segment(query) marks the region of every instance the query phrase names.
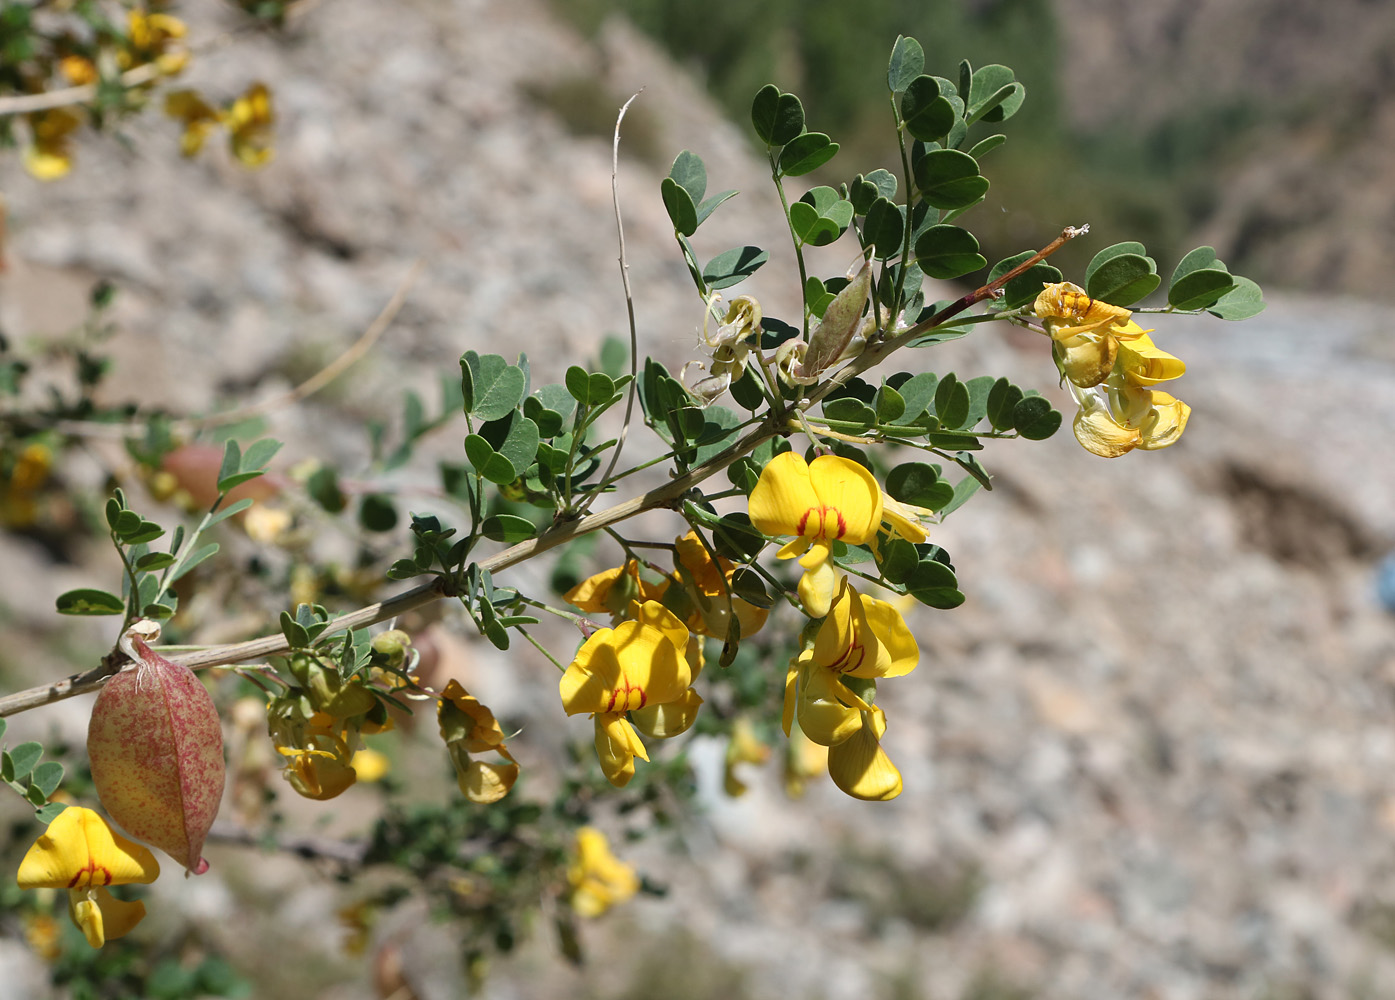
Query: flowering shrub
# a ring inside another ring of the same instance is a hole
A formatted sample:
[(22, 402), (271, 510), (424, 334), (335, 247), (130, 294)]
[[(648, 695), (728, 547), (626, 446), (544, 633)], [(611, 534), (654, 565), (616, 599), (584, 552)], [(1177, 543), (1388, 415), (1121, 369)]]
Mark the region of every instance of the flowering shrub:
[[(1172, 446), (1183, 436), (1190, 408), (1156, 386), (1182, 376), (1185, 364), (1158, 347), (1136, 317), (1185, 311), (1241, 320), (1263, 308), (1258, 289), (1201, 247), (1176, 265), (1162, 306), (1136, 306), (1163, 284), (1155, 261), (1135, 242), (1103, 248), (1073, 284), (1049, 260), (1089, 227), (1068, 228), (1051, 244), (990, 265), (961, 222), (989, 190), (980, 165), (1006, 138), (987, 129), (1015, 114), (1026, 94), (1008, 67), (960, 65), (956, 80), (930, 75), (914, 39), (897, 39), (886, 75), (901, 163), (827, 185), (799, 181), (818, 170), (827, 178), (839, 144), (808, 126), (800, 99), (770, 84), (755, 94), (750, 117), (783, 205), (804, 304), (788, 321), (769, 317), (752, 289), (724, 299), (768, 262), (764, 248), (739, 245), (702, 259), (695, 234), (735, 192), (709, 193), (703, 160), (683, 150), (658, 191), (694, 287), (695, 354), (676, 377), (638, 342), (608, 344), (598, 365), (568, 367), (562, 383), (533, 387), (528, 359), (466, 351), (434, 417), (414, 393), (406, 398), (403, 438), (383, 464), (405, 463), (419, 438), (455, 419), (464, 425), (462, 454), (441, 467), (441, 491), (463, 514), (410, 513), (394, 559), (335, 579), (341, 594), (364, 594), (363, 608), (334, 612), (314, 571), (287, 574), (277, 633), (238, 644), (159, 653), (151, 647), (162, 628), (184, 629), (193, 569), (220, 554), (216, 537), (236, 517), (258, 545), (291, 547), (302, 527), (276, 500), (285, 491), (333, 517), (349, 505), (336, 469), (315, 462), (268, 481), (279, 442), (227, 439), (220, 458), (192, 439), (215, 424), (191, 417), (177, 434), (164, 414), (123, 414), (144, 487), (199, 516), (169, 531), (116, 488), (102, 507), (104, 530), (121, 562), (121, 581), (60, 594), (58, 613), (112, 617), (114, 651), (93, 671), (0, 698), (0, 715), (28, 710), (104, 686), (89, 736), (93, 802), (197, 875), (208, 867), (199, 854), (225, 787), (218, 714), (226, 716), (233, 802), (247, 835), (240, 840), (326, 857), (349, 872), (389, 865), (461, 923), (472, 974), (489, 948), (507, 949), (538, 906), (556, 902), (563, 953), (580, 955), (575, 917), (597, 917), (646, 887), (591, 821), (608, 795), (664, 824), (688, 788), (685, 733), (726, 739), (725, 790), (743, 794), (742, 772), (769, 759), (782, 731), (786, 790), (795, 797), (825, 773), (848, 796), (876, 803), (907, 791), (883, 743), (889, 725), (878, 682), (914, 673), (923, 653), (903, 615), (915, 604), (946, 612), (964, 602), (951, 556), (933, 541), (933, 527), (994, 482), (980, 456), (988, 440), (1046, 441), (1065, 419), (1042, 393), (990, 375), (966, 379), (932, 370), (933, 348), (1004, 323), (1044, 335), (1057, 379), (1075, 398), (1074, 437), (1089, 453), (1110, 458)], [(144, 905), (104, 895), (107, 885), (155, 879), (154, 857), (58, 790), (65, 770), (33, 743), (5, 750), (2, 776), (48, 826), (19, 870), (22, 887), (69, 888), (73, 919), (93, 948), (134, 928)], [(74, 105), (118, 82), (130, 111), (190, 56), (181, 22), (142, 7), (76, 49), (37, 32), (14, 80), (9, 114), (30, 116), (25, 161), (38, 177), (60, 177), (72, 163), (67, 139), (83, 118), (56, 99), (37, 108), (60, 73), (81, 90)], [(520, 639), (558, 668), (556, 724), (584, 745), (549, 798), (529, 795), (538, 750), (457, 680), (436, 677), (416, 635), (372, 626), (444, 601), (487, 643), (511, 651)], [(80, 435), (59, 391), (0, 444), (0, 512), (11, 527), (33, 523), (55, 453)], [(369, 840), (310, 848), (283, 845), (263, 811), (280, 793), (331, 801), (361, 782), (377, 781), (386, 803)], [(256, 167), (271, 157), (272, 98), (259, 84), (219, 107), (188, 89), (165, 93), (164, 110), (183, 124), (182, 149), (191, 156), (221, 127), (238, 161)], [(460, 796), (445, 805), (406, 808), (385, 757), (363, 739), (418, 724), (429, 707)], [(374, 489), (358, 501), (359, 527), (386, 534), (400, 523), (397, 498)], [(854, 262), (843, 274), (810, 274), (809, 248), (838, 245)], [(190, 670), (253, 663), (236, 669), (238, 690), (205, 691)], [(549, 588), (506, 570), (558, 549)], [(360, 901), (350, 919), (366, 934), (371, 914), (404, 898), (396, 887)], [(972, 276), (972, 291), (937, 302), (928, 283)], [(580, 569), (601, 534), (615, 544), (611, 567)], [(560, 647), (538, 628), (543, 613), (567, 622), (571, 639)], [(408, 580), (417, 585), (372, 604), (378, 583)], [(632, 527), (644, 512), (667, 512), (663, 528)], [(26, 369), (11, 365), (2, 384), (16, 397)], [(641, 425), (654, 435), (638, 460)]]

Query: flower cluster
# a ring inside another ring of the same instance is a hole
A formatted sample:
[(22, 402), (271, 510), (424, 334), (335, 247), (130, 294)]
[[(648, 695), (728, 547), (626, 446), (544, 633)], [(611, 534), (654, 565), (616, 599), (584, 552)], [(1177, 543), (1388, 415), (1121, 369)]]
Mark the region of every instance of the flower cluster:
[(1080, 408), (1072, 425), (1076, 438), (1089, 452), (1103, 457), (1116, 458), (1134, 449), (1156, 450), (1174, 444), (1182, 435), (1191, 411), (1188, 405), (1153, 386), (1185, 374), (1185, 362), (1157, 348), (1148, 334), (1133, 321), (1129, 310), (1090, 298), (1081, 287), (1068, 282), (1045, 285), (1032, 307), (1053, 342), (1053, 355)]
[[(127, 32), (115, 54), (115, 66), (123, 73), (149, 66), (157, 76), (172, 76), (182, 72), (189, 60), (189, 53), (182, 41), (187, 33), (186, 25), (176, 17), (164, 13), (133, 9), (128, 12)], [(68, 107), (55, 107), (26, 115), (31, 140), (22, 153), (24, 166), (31, 175), (42, 181), (55, 180), (70, 172), (73, 160), (73, 134), (84, 124), (84, 117)], [(67, 84), (79, 87), (96, 85), (101, 77), (98, 67), (99, 53), (94, 49), (84, 54), (69, 50), (50, 64)], [(45, 81), (39, 76), (25, 81), (36, 92), (44, 89)], [(73, 45), (72, 38), (63, 38), (62, 49)], [(149, 87), (149, 76), (141, 84)]]
[(291, 671), (300, 685), (272, 701), (267, 708), (268, 728), (277, 752), (287, 759), (282, 775), (301, 796), (326, 801), (339, 795), (359, 779), (354, 757), (362, 745), (361, 735), (386, 731), (394, 726), (382, 703), (361, 684), (343, 682), (335, 671), (305, 656), (292, 657)]
[(170, 93), (165, 101), (165, 113), (185, 125), (180, 146), (185, 157), (192, 157), (201, 150), (209, 134), (219, 126), (227, 130), (231, 152), (244, 167), (257, 168), (269, 163), (273, 155), (272, 132), (275, 120), (270, 90), (258, 81), (245, 92), (223, 108), (214, 108), (195, 90), (182, 90)]
[[(895, 608), (860, 594), (833, 568), (833, 543), (874, 544), (883, 531), (919, 543), (927, 538), (918, 517), (928, 512), (887, 498), (868, 469), (849, 459), (825, 454), (809, 462), (787, 451), (768, 462), (750, 496), (750, 522), (766, 535), (795, 537), (777, 553), (783, 559), (799, 558), (804, 572), (796, 590), (807, 614), (822, 621), (810, 630), (807, 648), (792, 661), (787, 679), (784, 727), (788, 736), (795, 722), (813, 744), (829, 748), (828, 769), (839, 788), (860, 799), (889, 799), (900, 793), (900, 776), (879, 745), (886, 726), (883, 711), (873, 704), (876, 679), (907, 673), (918, 664), (918, 647)], [(597, 751), (608, 780), (621, 787), (634, 775), (634, 757), (649, 758), (635, 728), (654, 738), (674, 736), (689, 728), (703, 699), (690, 687), (702, 669), (701, 636), (723, 639), (749, 637), (764, 625), (768, 612), (733, 594), (734, 563), (711, 552), (695, 531), (675, 540), (675, 571), (659, 585), (643, 580), (637, 560), (588, 578), (569, 591), (566, 599), (584, 611), (610, 614), (615, 627), (598, 629), (582, 646), (560, 682), (567, 714), (591, 713), (595, 719)], [(727, 765), (761, 761), (768, 753), (749, 729), (734, 734)], [(736, 794), (742, 787), (730, 772), (727, 781)]]

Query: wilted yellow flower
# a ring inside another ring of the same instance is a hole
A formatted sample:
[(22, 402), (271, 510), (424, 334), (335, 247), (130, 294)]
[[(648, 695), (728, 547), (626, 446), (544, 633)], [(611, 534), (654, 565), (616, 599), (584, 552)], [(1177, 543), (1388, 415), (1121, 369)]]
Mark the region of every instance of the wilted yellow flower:
[(360, 741), (357, 728), (339, 723), (328, 713), (315, 710), (308, 696), (288, 695), (274, 700), (267, 708), (268, 729), (277, 752), (286, 758), (282, 775), (301, 796), (322, 801), (336, 797), (356, 782), (358, 776), (351, 764)]
[(57, 108), (27, 115), (32, 136), (32, 144), (24, 150), (23, 159), (26, 170), (33, 176), (43, 182), (60, 178), (70, 171), (72, 164), (72, 134), (81, 124), (81, 118), (73, 111), (67, 108)]
[[(452, 679), (446, 686), (438, 703), (438, 722), (441, 736), (446, 745), (462, 793), (472, 802), (490, 804), (503, 798), (513, 786), (519, 774), (519, 766), (506, 747), (504, 733), (490, 709), (468, 694), (458, 681)], [(471, 759), (470, 754), (492, 752), (503, 757), (508, 763), (489, 762)]]
[(664, 588), (647, 583), (640, 577), (638, 560), (630, 559), (622, 566), (606, 570), (585, 579), (569, 590), (562, 598), (582, 611), (594, 614), (607, 613), (618, 619), (624, 615), (632, 602), (638, 601), (642, 603), (661, 599)]
[[(887, 603), (863, 596), (844, 579), (828, 616), (819, 627), (813, 642), (791, 664), (787, 677), (783, 725), (788, 736), (795, 718), (807, 738), (830, 748), (828, 769), (838, 787), (856, 798), (889, 799), (900, 792), (900, 776), (880, 749), (879, 740), (886, 727), (882, 710), (869, 702), (877, 679), (904, 675), (917, 667), (919, 649), (899, 613)], [(865, 697), (846, 681), (848, 677), (873, 682), (856, 686), (869, 696)]]
[(595, 724), (595, 745), (603, 771), (610, 782), (621, 788), (633, 777), (635, 756), (648, 761), (647, 751), (630, 723), (654, 738), (668, 738), (684, 732), (693, 723), (702, 700), (691, 687), (692, 671), (685, 655), (689, 642), (689, 631), (678, 618), (654, 600), (632, 606), (633, 620), (622, 622), (614, 628), (598, 629), (582, 646), (560, 680), (559, 690), (566, 714), (592, 713)]
[(271, 145), (275, 118), (273, 112), (270, 91), (263, 83), (255, 83), (243, 95), (235, 100), (225, 115), (224, 123), (228, 130), (233, 153), (244, 166), (251, 168), (261, 167), (270, 161), (274, 152)]
[(1115, 364), (1115, 368), (1129, 384), (1141, 387), (1149, 387), (1165, 381), (1177, 378), (1185, 373), (1186, 365), (1181, 360), (1159, 349), (1148, 336), (1143, 335), (1129, 341), (1121, 342)]
[(1080, 444), (1094, 454), (1108, 458), (1119, 457), (1134, 449), (1156, 450), (1170, 446), (1180, 439), (1191, 412), (1187, 404), (1162, 391), (1127, 385), (1121, 388), (1110, 388), (1102, 397), (1096, 393), (1081, 394), (1081, 405), (1073, 424), (1073, 431)]
[(1090, 298), (1082, 288), (1070, 282), (1046, 284), (1032, 306), (1055, 345), (1057, 358), (1066, 377), (1077, 386), (1087, 388), (1102, 383), (1113, 369), (1120, 343), (1131, 341), (1148, 334), (1131, 320), (1130, 310)]
[(711, 326), (721, 295), (714, 292), (704, 312), (704, 320), (701, 330), (701, 339), (704, 346), (711, 354), (710, 366), (705, 366), (699, 362), (691, 362), (684, 366), (683, 376), (686, 385), (688, 366), (709, 372), (688, 387), (691, 394), (704, 406), (721, 396), (734, 381), (742, 376), (750, 353), (761, 332), (762, 312), (758, 301), (750, 296), (739, 296), (732, 301), (723, 320), (712, 333)]
[(581, 917), (598, 917), (612, 906), (630, 899), (640, 889), (640, 880), (631, 866), (618, 860), (612, 853), (605, 835), (595, 828), (587, 826), (577, 830), (575, 841), (575, 859), (568, 869), (568, 880), (571, 886), (570, 905)]
[(714, 558), (694, 531), (690, 530), (685, 536), (676, 539), (675, 560), (678, 570), (674, 578), (686, 593), (694, 608), (687, 621), (688, 630), (698, 634), (724, 639), (728, 636), (730, 616), (735, 612), (741, 638), (747, 638), (758, 632), (768, 618), (768, 609), (759, 608), (730, 593), (731, 581), (736, 568), (730, 560), (719, 556)]
[(223, 114), (207, 103), (196, 90), (180, 90), (167, 94), (165, 102), (165, 114), (183, 123), (184, 131), (181, 140), (181, 151), (184, 156), (191, 157), (197, 154), (202, 148), (208, 135), (221, 124)]
[(765, 535), (797, 536), (776, 553), (780, 559), (800, 557), (799, 564), (805, 571), (797, 588), (807, 613), (816, 619), (827, 614), (838, 581), (831, 560), (833, 541), (859, 545), (874, 539), (883, 518), (883, 502), (881, 489), (869, 471), (852, 460), (830, 455), (820, 456), (810, 463), (791, 451), (776, 456), (765, 466), (748, 502), (752, 524)]
[(70, 917), (93, 948), (101, 948), (107, 939), (122, 937), (146, 915), (141, 901), (122, 901), (112, 896), (106, 887), (113, 885), (153, 882), (159, 875), (159, 864), (148, 849), (114, 832), (103, 818), (92, 810), (71, 805), (60, 813), (30, 848), (21, 863), (16, 880), (21, 888), (67, 889)]

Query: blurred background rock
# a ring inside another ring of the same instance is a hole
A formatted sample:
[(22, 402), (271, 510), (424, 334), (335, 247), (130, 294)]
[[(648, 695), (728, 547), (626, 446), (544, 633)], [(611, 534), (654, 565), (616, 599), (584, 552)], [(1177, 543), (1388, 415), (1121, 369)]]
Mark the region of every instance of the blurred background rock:
[[(1044, 243), (1065, 224), (1092, 224), (1066, 274), (1117, 239), (1142, 239), (1164, 272), (1199, 242), (1266, 287), (1269, 311), (1244, 324), (1157, 318), (1159, 344), (1189, 362), (1177, 392), (1194, 407), (1188, 434), (1174, 449), (1103, 462), (1070, 440), (995, 443), (984, 456), (997, 484), (932, 534), (954, 557), (968, 604), (916, 620), (923, 665), (889, 695), (887, 746), (907, 788), (892, 804), (853, 803), (825, 782), (792, 805), (774, 768), (751, 772), (745, 798), (722, 797), (720, 745), (692, 746), (705, 809), (678, 837), (651, 840), (627, 853), (669, 895), (638, 900), (585, 931), (592, 962), (578, 971), (561, 964), (546, 926), (487, 979), (486, 997), (872, 997), (916, 1000), (1135, 997), (1163, 1000), (1373, 1000), (1395, 993), (1395, 631), (1375, 597), (1373, 569), (1395, 538), (1395, 360), (1386, 308), (1395, 228), (1395, 8), (1380, 2), (1111, 3), (1088, 0), (843, 4), (781, 0), (757, 4), (326, 0), (305, 5), (283, 38), (257, 37), (196, 59), (187, 81), (225, 97), (259, 77), (278, 99), (277, 158), (265, 171), (244, 175), (218, 150), (180, 161), (176, 125), (151, 114), (127, 126), (136, 143), (89, 137), (68, 180), (39, 186), (8, 156), (0, 166), (10, 216), (0, 324), (15, 342), (48, 343), (81, 319), (94, 280), (115, 283), (112, 396), (184, 410), (276, 396), (354, 341), (419, 255), (428, 269), (378, 349), (329, 392), (272, 419), (288, 464), (311, 455), (364, 466), (364, 420), (397, 420), (403, 388), (432, 389), (465, 349), (530, 352), (538, 379), (555, 379), (625, 325), (610, 207), (610, 134), (617, 105), (645, 86), (627, 121), (620, 179), (642, 348), (674, 366), (693, 356), (699, 312), (658, 196), (658, 181), (683, 147), (705, 158), (712, 186), (743, 191), (701, 231), (700, 253), (747, 241), (772, 249), (772, 260), (748, 287), (774, 316), (791, 316), (799, 293), (776, 201), (746, 125), (750, 94), (770, 79), (802, 96), (812, 125), (847, 143), (822, 182), (844, 180), (888, 157), (884, 62), (897, 32), (919, 37), (931, 72), (953, 76), (959, 59), (1010, 64), (1027, 86), (1028, 102), (985, 167), (995, 187), (969, 218), (991, 260)], [(334, 883), (281, 865), (264, 872), (230, 849), (221, 860), (227, 882), (158, 887), (158, 905), (221, 945), (262, 997), (371, 997), (364, 968), (328, 927)], [(100, 573), (29, 534), (0, 538), (0, 662), (8, 688), (67, 674), (111, 638), (51, 615), (53, 596)], [(544, 748), (562, 739), (549, 665), (490, 656), (475, 643), (466, 649), (486, 698)], [(992, 328), (906, 364), (1012, 378), (1065, 404), (1043, 343)], [(421, 998), (459, 995), (461, 974), (452, 940), (409, 909), (386, 929)], [(81, 734), (87, 699), (15, 718), (10, 735)], [(0, 953), (21, 996), (49, 996), (25, 948), (10, 940)], [(120, 454), (96, 445), (100, 460), (62, 470), (70, 488), (94, 490)], [(196, 35), (232, 24), (228, 9), (205, 1), (184, 5)], [(445, 435), (423, 457), (453, 456), (460, 442)], [(288, 943), (287, 926), (320, 925)]]

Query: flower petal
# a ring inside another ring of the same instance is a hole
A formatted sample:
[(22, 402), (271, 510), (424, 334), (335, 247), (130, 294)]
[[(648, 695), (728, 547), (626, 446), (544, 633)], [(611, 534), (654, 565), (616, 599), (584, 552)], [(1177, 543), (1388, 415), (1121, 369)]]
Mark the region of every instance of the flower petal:
[(630, 717), (636, 727), (651, 738), (665, 739), (679, 735), (691, 727), (697, 716), (699, 707), (703, 704), (703, 700), (694, 689), (688, 688), (680, 698), (669, 702), (652, 704), (640, 709), (631, 711)]
[(1141, 335), (1132, 340), (1119, 343), (1118, 366), (1129, 383), (1139, 386), (1151, 386), (1161, 382), (1177, 378), (1186, 372), (1185, 362), (1157, 348), (1149, 337)]
[[(839, 526), (835, 535), (825, 519), (825, 536), (831, 540), (835, 538), (851, 544), (864, 544), (877, 533), (882, 517), (882, 492), (875, 478), (869, 470), (853, 460), (831, 455), (817, 457), (809, 467), (811, 484), (822, 506), (836, 509)], [(809, 534), (807, 526), (802, 533)]]
[(812, 741), (828, 746), (836, 745), (848, 739), (861, 725), (859, 711), (842, 701), (840, 696), (851, 693), (826, 669), (806, 660), (800, 671), (797, 701), (797, 716), (800, 728)]
[(873, 676), (880, 677), (893, 677), (905, 675), (916, 668), (919, 658), (918, 645), (900, 613), (889, 603), (863, 596), (861, 598), (867, 625), (876, 637), (880, 647)]
[(878, 729), (884, 730), (884, 720), (879, 717), (875, 723), (864, 714), (864, 723), (855, 734), (845, 741), (830, 748), (828, 762), (830, 776), (838, 787), (852, 797), (870, 801), (885, 801), (896, 797), (902, 792), (902, 778), (880, 745)]
[(463, 794), (469, 801), (479, 804), (489, 804), (499, 801), (510, 791), (519, 774), (519, 765), (471, 760), (458, 774), (458, 784)]
[(103, 818), (91, 809), (71, 806), (63, 810), (29, 849), (20, 865), (17, 880), (21, 888), (68, 888), (133, 883), (151, 883), (159, 876), (159, 865), (150, 850), (113, 831)]
[(634, 775), (634, 758), (639, 757), (647, 762), (649, 760), (646, 749), (629, 722), (618, 713), (598, 713), (595, 718), (595, 746), (603, 772), (609, 781), (617, 787), (624, 787)]
[(1141, 444), (1141, 435), (1137, 429), (1117, 423), (1101, 402), (1096, 397), (1090, 397), (1078, 412), (1073, 422), (1073, 431), (1079, 443), (1088, 451), (1101, 457), (1112, 458), (1119, 457)]
[(578, 651), (574, 660), (568, 667), (559, 682), (559, 689), (565, 712), (569, 715), (606, 711), (612, 692), (622, 681), (623, 674), (614, 643), (615, 629), (602, 628), (593, 633)]
[(1145, 450), (1156, 450), (1170, 446), (1178, 440), (1185, 429), (1191, 410), (1187, 404), (1163, 392), (1154, 390), (1152, 394), (1153, 413), (1140, 429), (1142, 437), (1139, 447)]
[(774, 457), (764, 468), (755, 487), (750, 495), (748, 509), (753, 527), (767, 535), (800, 535), (805, 512), (819, 506), (820, 501), (811, 481), (810, 467), (801, 456), (793, 452), (786, 452)]

